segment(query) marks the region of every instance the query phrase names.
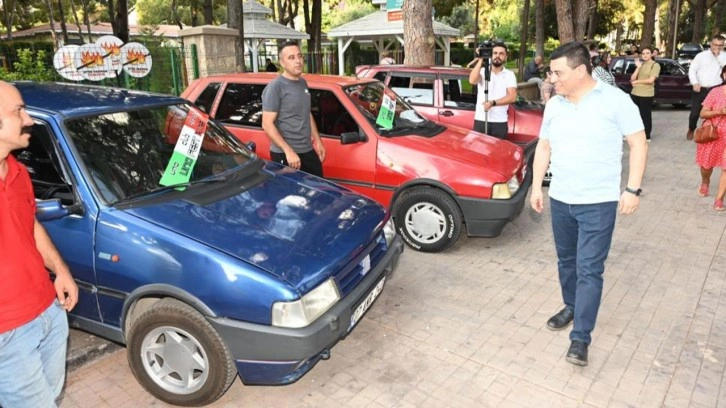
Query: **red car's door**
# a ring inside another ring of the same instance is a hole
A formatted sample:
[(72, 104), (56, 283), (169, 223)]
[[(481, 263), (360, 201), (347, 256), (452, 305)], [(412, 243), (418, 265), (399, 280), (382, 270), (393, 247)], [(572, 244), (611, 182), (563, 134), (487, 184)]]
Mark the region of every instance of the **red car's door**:
[(402, 98), (414, 107), (416, 111), (428, 119), (435, 121), (439, 121), (439, 116), (435, 93), (436, 77), (435, 73), (422, 73), (416, 72), (396, 71), (389, 74), (387, 86)]
[(323, 165), (325, 178), (347, 187), (360, 193), (375, 199), (375, 174), (377, 139), (375, 135), (367, 135), (367, 140), (356, 143), (344, 145), (341, 142), (341, 134), (348, 132), (360, 132), (365, 119), (350, 101), (341, 88), (336, 86), (327, 89), (309, 84), (311, 96), (311, 110), (326, 150), (326, 157)]
[(262, 107), (261, 96), (266, 84), (262, 83), (235, 83), (231, 82), (225, 84), (220, 100), (211, 116), (244, 143), (254, 142), (256, 146), (256, 153), (264, 159), (269, 160), (270, 141), (262, 129)]
[(438, 91), (441, 96), (438, 111), (438, 121), (442, 123), (453, 125), (469, 129), (473, 129), (477, 96), (477, 86), (469, 83), (468, 77), (457, 75), (450, 75), (442, 74), (439, 83)]

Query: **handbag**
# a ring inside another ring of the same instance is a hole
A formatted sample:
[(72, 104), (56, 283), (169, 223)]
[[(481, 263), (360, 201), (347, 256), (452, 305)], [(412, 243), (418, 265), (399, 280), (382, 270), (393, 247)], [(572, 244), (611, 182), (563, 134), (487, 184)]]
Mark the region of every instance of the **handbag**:
[(700, 144), (708, 143), (718, 139), (717, 125), (715, 127), (710, 119), (709, 119), (703, 121), (702, 125), (695, 130), (693, 138), (694, 142)]

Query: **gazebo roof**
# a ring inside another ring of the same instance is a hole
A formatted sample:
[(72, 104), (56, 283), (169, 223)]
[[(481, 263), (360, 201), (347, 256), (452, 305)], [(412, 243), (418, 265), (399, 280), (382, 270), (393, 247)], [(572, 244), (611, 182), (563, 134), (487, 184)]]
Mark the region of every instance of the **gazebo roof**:
[[(359, 39), (372, 38), (376, 38), (384, 36), (403, 35), (403, 20), (388, 21), (387, 11), (377, 11), (368, 15), (353, 21), (334, 28), (328, 31), (327, 36), (332, 38), (339, 37), (355, 37)], [(460, 31), (457, 29), (433, 20), (433, 25), (434, 35), (438, 37), (456, 37), (460, 35)]]

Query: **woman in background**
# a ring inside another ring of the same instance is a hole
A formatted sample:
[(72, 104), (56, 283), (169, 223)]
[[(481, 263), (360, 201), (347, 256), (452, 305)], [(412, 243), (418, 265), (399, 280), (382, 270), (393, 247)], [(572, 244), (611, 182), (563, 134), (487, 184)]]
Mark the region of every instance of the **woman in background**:
[(647, 141), (650, 142), (651, 138), (652, 122), (652, 109), (655, 91), (655, 82), (660, 73), (660, 65), (655, 62), (652, 58), (652, 48), (647, 46), (641, 49), (640, 54), (640, 58), (634, 57), (636, 68), (631, 77), (632, 90), (631, 91), (631, 98), (639, 109), (641, 118), (644, 125)]
[[(710, 180), (714, 167), (720, 167), (722, 171), (720, 176), (718, 189), (713, 206), (714, 210), (719, 211), (724, 211), (723, 199), (726, 194), (726, 174), (723, 169), (726, 169), (726, 86), (722, 85), (711, 89), (702, 104), (700, 115), (704, 120), (710, 119), (713, 126), (717, 129), (718, 139), (708, 143), (698, 144), (696, 154), (696, 161), (699, 166), (702, 179), (701, 185), (698, 190), (698, 195), (702, 197), (708, 196)], [(726, 65), (721, 72), (722, 81), (726, 84)]]
[(601, 55), (592, 57), (591, 61), (593, 66), (592, 75), (593, 79), (606, 83), (610, 85), (615, 86), (615, 80), (613, 76), (610, 72), (608, 68), (612, 58), (608, 52), (605, 52)]

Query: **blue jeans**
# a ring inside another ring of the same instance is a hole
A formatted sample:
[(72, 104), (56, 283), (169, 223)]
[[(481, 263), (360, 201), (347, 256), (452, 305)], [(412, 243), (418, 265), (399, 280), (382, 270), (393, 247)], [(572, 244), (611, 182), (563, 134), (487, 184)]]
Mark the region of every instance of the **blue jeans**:
[(595, 204), (573, 205), (550, 199), (553, 231), (558, 260), (559, 278), (564, 302), (567, 308), (574, 308), (574, 323), (570, 336), (570, 340), (581, 340), (590, 345), (592, 331), (595, 325), (602, 295), (604, 264), (610, 249), (615, 222), (618, 202), (608, 202)]
[(62, 390), (65, 377), (65, 365), (67, 342), (69, 332), (66, 313), (60, 306), (58, 301), (54, 300), (52, 304), (40, 315), (30, 322), (15, 329), (0, 334), (0, 404), (3, 408), (28, 407), (41, 408), (56, 407), (56, 401)]

